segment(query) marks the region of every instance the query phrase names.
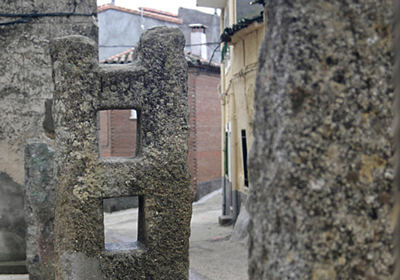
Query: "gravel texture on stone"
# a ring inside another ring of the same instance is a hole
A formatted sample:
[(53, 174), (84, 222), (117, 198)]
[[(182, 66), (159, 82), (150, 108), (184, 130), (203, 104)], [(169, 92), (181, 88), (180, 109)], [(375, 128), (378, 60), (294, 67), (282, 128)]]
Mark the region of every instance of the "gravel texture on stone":
[[(189, 113), (187, 101), (187, 65), (183, 52), (184, 38), (178, 28), (156, 27), (145, 32), (137, 45), (134, 64), (126, 66), (107, 65), (98, 67), (96, 43), (84, 37), (76, 36), (61, 38), (53, 42), (51, 50), (55, 88), (53, 111), (55, 126), (55, 173), (57, 192), (55, 205), (56, 267), (56, 279), (187, 279), (189, 267), (188, 257), (192, 195), (187, 164), (189, 125)], [(139, 123), (138, 128), (139, 132), (137, 154), (132, 158), (99, 158), (97, 111), (109, 109), (135, 109), (138, 113)], [(102, 202), (104, 198), (121, 197), (139, 196), (139, 225), (138, 244), (127, 250), (128, 243), (122, 246), (105, 246)]]
[(391, 212), (394, 200), (392, 187), (393, 173), (391, 159), (393, 151), (391, 126), (393, 118), (391, 111), (393, 100), (392, 77), (392, 37), (393, 1), (358, 0), (338, 1), (319, 1), (280, 0), (266, 2), (265, 11), (266, 35), (261, 49), (255, 97), (254, 134), (255, 139), (250, 154), (250, 183), (249, 210), (251, 217), (249, 271), (250, 279), (389, 279), (393, 269), (392, 253)]

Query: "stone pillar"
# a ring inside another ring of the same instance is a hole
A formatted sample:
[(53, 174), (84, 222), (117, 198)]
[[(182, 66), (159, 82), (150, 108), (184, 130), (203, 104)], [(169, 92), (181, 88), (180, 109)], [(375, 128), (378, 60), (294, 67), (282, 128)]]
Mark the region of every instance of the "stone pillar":
[(27, 266), (30, 276), (29, 280), (55, 279), (54, 272), (54, 209), (54, 202), (55, 194), (53, 170), (54, 160), (54, 152), (44, 141), (38, 140), (28, 140), (25, 150), (25, 208), (27, 227), (26, 244), (27, 242)]
[(341, 1), (267, 1), (265, 6), (266, 20), (266, 36), (261, 50), (255, 97), (254, 138), (250, 156), (250, 175), (251, 189), (249, 199), (249, 208), (251, 216), (249, 271), (251, 279), (390, 279), (393, 271), (391, 213), (394, 200), (393, 193), (393, 168), (390, 160), (393, 152), (391, 126), (393, 118), (391, 111), (393, 100), (392, 75), (392, 39), (393, 1), (357, 0)]
[[(26, 225), (24, 221), (23, 195), (24, 191), (24, 150), (27, 139), (32, 138), (38, 138), (46, 140), (52, 146), (53, 131), (50, 125), (51, 121), (44, 121), (45, 115), (49, 115), (49, 107), (45, 106), (46, 101), (52, 99), (54, 87), (51, 74), (51, 61), (49, 51), (49, 42), (52, 38), (76, 34), (85, 35), (97, 41), (97, 27), (96, 23), (97, 5), (95, 0), (60, 0), (56, 1), (48, 0), (20, 0), (16, 1), (1, 1), (0, 14), (17, 14), (76, 13), (89, 15), (52, 16), (28, 18), (23, 22), (7, 25), (0, 25), (0, 111), (2, 112), (0, 122), (0, 273), (19, 273), (26, 272), (25, 265), (25, 243)], [(0, 17), (0, 23), (18, 21), (22, 17)]]
[[(97, 59), (97, 44), (85, 37), (77, 36), (60, 38), (53, 43), (51, 51), (56, 92), (53, 107), (56, 134), (55, 173), (57, 196), (55, 203), (55, 221), (56, 279), (188, 279), (189, 262), (188, 257), (192, 195), (187, 164), (189, 121), (187, 98), (187, 66), (183, 52), (184, 38), (179, 29), (160, 27), (146, 31), (142, 36), (136, 50), (135, 63), (120, 67), (111, 66), (99, 67)], [(97, 112), (110, 109), (135, 109), (138, 113), (138, 137), (136, 158), (99, 158)], [(116, 244), (104, 244), (103, 199), (128, 196), (139, 196), (139, 210), (138, 241), (134, 243)]]

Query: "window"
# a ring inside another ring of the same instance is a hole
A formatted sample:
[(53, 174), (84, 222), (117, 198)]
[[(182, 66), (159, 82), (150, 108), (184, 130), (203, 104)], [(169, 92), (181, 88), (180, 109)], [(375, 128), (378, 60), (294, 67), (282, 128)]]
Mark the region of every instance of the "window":
[(226, 123), (226, 130), (225, 149), (225, 174), (229, 181), (230, 182), (232, 182), (232, 148), (231, 129), (231, 122), (227, 122), (229, 123)]
[(247, 187), (249, 186), (248, 179), (248, 162), (247, 157), (248, 159), (247, 153), (247, 149), (246, 134), (246, 130), (241, 130), (242, 151), (243, 164), (244, 180), (244, 186)]
[(137, 152), (138, 127), (138, 112), (134, 109), (129, 110), (103, 110), (98, 112), (99, 128), (99, 141), (100, 157), (134, 157)]
[[(134, 196), (130, 197), (110, 198), (103, 199), (104, 223), (104, 245), (106, 251), (120, 251), (138, 249), (144, 246), (144, 217), (143, 213), (144, 201), (143, 197), (139, 196)], [(127, 209), (115, 212), (109, 213), (113, 207), (120, 207), (125, 204), (133, 207)]]

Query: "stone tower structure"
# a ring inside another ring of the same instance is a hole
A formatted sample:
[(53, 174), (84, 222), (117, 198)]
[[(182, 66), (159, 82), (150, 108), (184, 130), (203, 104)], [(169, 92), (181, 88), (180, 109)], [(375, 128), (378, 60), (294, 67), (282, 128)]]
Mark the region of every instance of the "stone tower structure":
[[(55, 122), (55, 182), (56, 186), (55, 211), (55, 279), (169, 279), (186, 280), (189, 275), (189, 246), (192, 194), (187, 163), (189, 128), (189, 115), (187, 91), (187, 64), (183, 50), (185, 41), (182, 33), (178, 28), (158, 27), (149, 30), (143, 34), (136, 49), (133, 63), (125, 66), (106, 65), (99, 67), (97, 55), (98, 44), (84, 36), (69, 36), (55, 40), (51, 49), (55, 87), (53, 114)], [(129, 109), (138, 111), (138, 133), (135, 158), (100, 158), (98, 131), (99, 127), (98, 115), (101, 110)], [(104, 243), (103, 199), (138, 196), (139, 204), (138, 241), (129, 243)]]

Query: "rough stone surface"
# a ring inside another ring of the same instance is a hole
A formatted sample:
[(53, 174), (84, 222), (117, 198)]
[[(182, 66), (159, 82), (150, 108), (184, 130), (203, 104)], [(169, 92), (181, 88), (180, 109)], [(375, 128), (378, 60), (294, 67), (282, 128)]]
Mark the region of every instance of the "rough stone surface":
[(31, 280), (55, 279), (54, 272), (54, 209), (55, 188), (54, 183), (53, 169), (54, 163), (54, 152), (44, 141), (38, 140), (28, 140), (25, 150), (25, 216), (27, 224), (26, 244), (27, 244), (26, 256), (27, 266)]
[[(395, 197), (395, 207), (393, 211), (392, 219), (394, 220), (394, 236), (393, 240), (394, 246), (394, 268), (393, 279), (400, 279), (400, 121), (400, 83), (398, 79), (394, 79), (395, 93), (394, 112), (395, 110), (394, 125), (394, 135), (395, 153), (394, 182), (394, 186), (396, 194)], [(394, 40), (395, 59), (394, 68), (394, 77), (398, 77), (400, 73), (400, 2), (396, 0), (394, 7), (395, 14), (393, 34)]]
[(127, 197), (115, 198), (111, 198), (104, 200), (103, 201), (103, 208), (104, 212), (109, 213), (117, 211), (119, 211), (132, 208), (137, 208), (139, 203), (139, 200), (137, 196), (133, 197)]
[(19, 210), (24, 208), (24, 194), (18, 183), (12, 180), (6, 173), (0, 172), (0, 178), (1, 182), (0, 189), (2, 195), (0, 195), (0, 213), (5, 213), (0, 216), (0, 261), (4, 262), (5, 261), (24, 259), (25, 257), (25, 241), (26, 225), (23, 213)]
[[(188, 139), (187, 68), (183, 52), (184, 38), (180, 31), (174, 28), (160, 27), (145, 32), (138, 43), (134, 64), (127, 66), (111, 66), (99, 67), (97, 59), (97, 45), (87, 38), (78, 36), (60, 38), (53, 43), (51, 53), (53, 64), (53, 74), (56, 88), (53, 109), (55, 132), (55, 174), (57, 194), (55, 203), (56, 279), (86, 279), (84, 271), (93, 271), (97, 279), (188, 279), (189, 262), (188, 257), (192, 195), (187, 164)], [(100, 158), (97, 139), (98, 123), (96, 119), (97, 111), (109, 109), (137, 109), (139, 119), (138, 154), (133, 158)], [(110, 245), (105, 246), (102, 202), (104, 198), (139, 196), (139, 209), (138, 242), (134, 244)], [(81, 270), (79, 275), (73, 274)]]
[(250, 156), (250, 174), (251, 190), (249, 198), (249, 211), (251, 216), (249, 273), (251, 279), (390, 279), (393, 270), (390, 216), (394, 199), (392, 195), (392, 137), (391, 133), (393, 90), (391, 85), (393, 56), (391, 27), (393, 14), (393, 1), (358, 0), (340, 1), (318, 1), (281, 0), (265, 2), (266, 36), (260, 52), (259, 71), (255, 96), (254, 141)]
[[(46, 100), (52, 98), (54, 87), (51, 74), (51, 61), (49, 51), (49, 43), (52, 38), (76, 34), (85, 35), (97, 41), (97, 28), (95, 16), (70, 16), (66, 17), (37, 17), (26, 23), (0, 26), (0, 109), (1, 113), (0, 124), (0, 199), (13, 204), (13, 209), (11, 213), (1, 203), (0, 210), (0, 251), (0, 262), (24, 261), (25, 257), (24, 214), (23, 204), (18, 202), (24, 191), (24, 150), (27, 139), (36, 138), (47, 140), (50, 145), (52, 144), (47, 131), (49, 122), (44, 122)], [(20, 0), (16, 1), (2, 0), (0, 4), (0, 13), (19, 14), (58, 12), (96, 13), (97, 5), (95, 0), (61, 0), (57, 1), (45, 0)], [(0, 17), (0, 23), (10, 22), (21, 18)], [(15, 223), (10, 227), (7, 221), (16, 219), (17, 216), (22, 223)], [(9, 180), (13, 180), (13, 190), (8, 192)], [(14, 238), (17, 231), (19, 242)], [(10, 245), (14, 250), (8, 250)], [(14, 194), (19, 194), (15, 198)]]

